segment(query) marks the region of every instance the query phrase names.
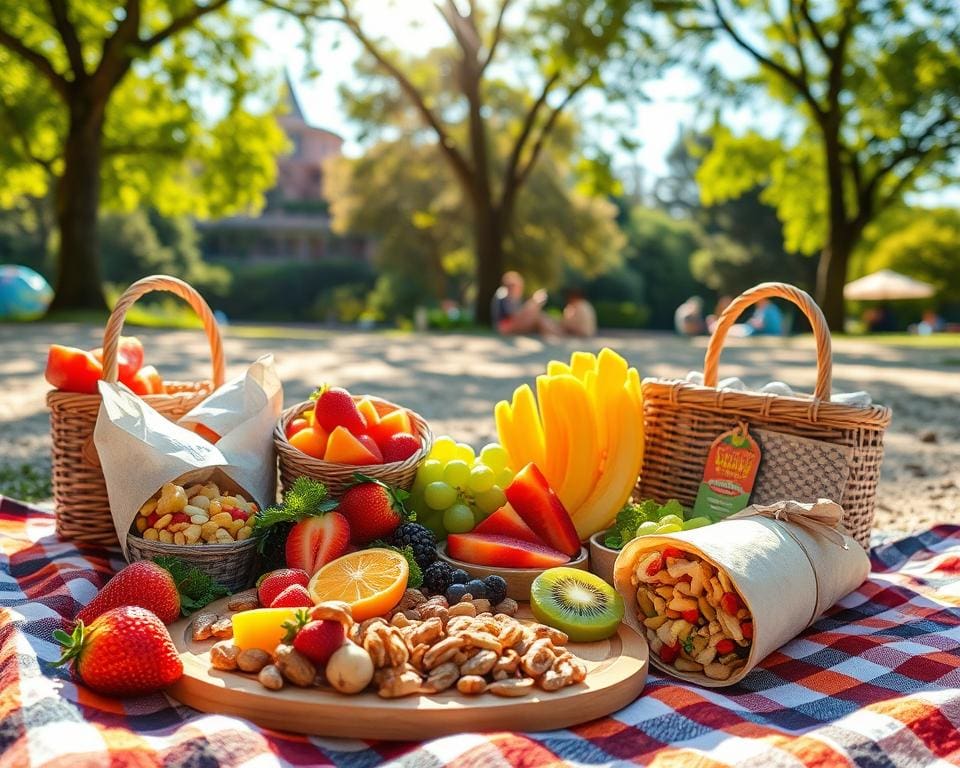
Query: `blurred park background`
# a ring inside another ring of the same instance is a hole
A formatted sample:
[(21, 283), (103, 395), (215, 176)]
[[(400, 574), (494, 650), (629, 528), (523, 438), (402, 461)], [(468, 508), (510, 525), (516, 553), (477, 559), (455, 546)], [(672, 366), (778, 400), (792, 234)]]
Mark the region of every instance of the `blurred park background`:
[[(945, 323), (960, 320), (960, 118), (960, 5), (951, 0), (63, 0), (4, 0), (0, 13), (0, 262), (32, 267), (53, 286), (52, 318), (93, 320), (134, 278), (162, 271), (192, 282), (229, 320), (410, 327), (415, 317), (435, 328), (489, 327), (490, 300), (505, 269), (521, 271), (529, 289), (546, 288), (557, 311), (568, 288), (580, 288), (595, 305), (601, 328), (672, 328), (676, 306), (698, 294), (709, 312), (717, 298), (768, 279), (793, 282), (814, 292), (834, 330), (858, 330), (876, 303), (844, 302), (844, 284), (885, 268), (929, 283), (931, 296), (886, 306), (881, 330), (904, 330), (931, 311)], [(153, 307), (160, 322), (189, 322), (171, 301)]]

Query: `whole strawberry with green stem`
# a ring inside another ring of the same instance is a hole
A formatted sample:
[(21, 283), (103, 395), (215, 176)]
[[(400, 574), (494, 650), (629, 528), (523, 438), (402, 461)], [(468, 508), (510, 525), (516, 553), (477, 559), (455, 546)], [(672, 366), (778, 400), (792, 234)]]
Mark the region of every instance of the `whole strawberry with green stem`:
[(54, 632), (54, 637), (64, 648), (61, 658), (55, 663), (59, 666), (71, 662), (75, 674), (94, 691), (114, 696), (143, 695), (160, 690), (174, 683), (182, 676), (183, 666), (180, 657), (164, 624), (156, 614), (139, 606), (122, 606), (108, 611), (95, 619), (88, 625), (80, 620), (70, 634), (59, 629)]
[(76, 619), (88, 624), (107, 611), (122, 606), (138, 606), (153, 612), (166, 624), (176, 621), (182, 613), (186, 615), (229, 593), (204, 573), (176, 558), (162, 557), (156, 561), (142, 560), (128, 565), (115, 574), (91, 602), (78, 613)]
[(403, 503), (410, 496), (405, 490), (395, 488), (381, 481), (356, 472), (354, 476), (357, 482), (344, 493), (339, 502), (338, 511), (349, 522), (352, 542), (359, 545), (367, 544), (378, 539), (385, 539), (391, 535), (402, 522), (413, 519), (413, 515), (407, 511)]
[(329, 433), (339, 426), (343, 426), (356, 437), (366, 433), (367, 425), (365, 418), (358, 409), (350, 393), (345, 389), (324, 384), (311, 396), (315, 401), (314, 415), (316, 423)]
[(320, 667), (324, 668), (331, 655), (346, 641), (343, 625), (336, 621), (328, 620), (311, 620), (307, 610), (297, 611), (293, 620), (286, 622), (282, 625), (286, 630), (284, 641), (292, 644), (294, 648)]

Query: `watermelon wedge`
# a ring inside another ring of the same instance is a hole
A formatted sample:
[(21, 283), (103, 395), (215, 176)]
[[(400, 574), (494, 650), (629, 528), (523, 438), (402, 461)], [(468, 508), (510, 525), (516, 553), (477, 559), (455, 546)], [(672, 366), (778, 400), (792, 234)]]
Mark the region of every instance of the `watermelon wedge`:
[(570, 558), (562, 553), (545, 546), (505, 536), (485, 534), (467, 533), (469, 534), (449, 534), (447, 538), (447, 551), (450, 557), (472, 564), (506, 568), (532, 568), (545, 569), (568, 563)]
[(513, 507), (508, 503), (494, 512), (474, 528), (472, 532), (478, 534), (500, 535), (525, 541), (543, 546), (547, 546), (545, 542), (527, 525)]
[(531, 462), (517, 473), (504, 492), (510, 504), (529, 527), (550, 547), (571, 557), (580, 552), (581, 543), (572, 519), (538, 467)]

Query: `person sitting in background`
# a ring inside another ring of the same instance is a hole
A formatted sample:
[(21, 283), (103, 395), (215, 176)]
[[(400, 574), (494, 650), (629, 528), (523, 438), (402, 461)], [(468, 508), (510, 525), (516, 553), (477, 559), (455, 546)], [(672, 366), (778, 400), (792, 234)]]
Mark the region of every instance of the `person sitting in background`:
[(732, 302), (734, 297), (725, 294), (718, 297), (713, 314), (707, 316), (706, 321), (706, 326), (708, 333), (712, 334), (721, 315)]
[(773, 302), (765, 298), (757, 302), (754, 313), (746, 324), (749, 331), (746, 335), (783, 335), (783, 313)]
[(562, 328), (568, 335), (586, 338), (595, 336), (597, 331), (597, 323), (596, 314), (593, 306), (585, 297), (579, 288), (572, 288), (567, 291), (566, 303), (563, 312)]
[(946, 328), (943, 320), (933, 309), (927, 309), (923, 314), (921, 322), (917, 325), (917, 331), (919, 335), (928, 335), (935, 333), (941, 332)]
[(501, 285), (494, 294), (491, 307), (491, 317), (495, 329), (502, 335), (519, 335), (535, 333), (546, 335), (562, 335), (562, 329), (558, 323), (543, 313), (543, 307), (547, 300), (547, 293), (542, 289), (537, 290), (530, 299), (523, 301), (524, 279), (517, 271), (508, 271), (502, 276)]
[(701, 335), (707, 330), (703, 317), (703, 300), (698, 296), (692, 296), (676, 309), (674, 319), (676, 332), (680, 335), (687, 336)]

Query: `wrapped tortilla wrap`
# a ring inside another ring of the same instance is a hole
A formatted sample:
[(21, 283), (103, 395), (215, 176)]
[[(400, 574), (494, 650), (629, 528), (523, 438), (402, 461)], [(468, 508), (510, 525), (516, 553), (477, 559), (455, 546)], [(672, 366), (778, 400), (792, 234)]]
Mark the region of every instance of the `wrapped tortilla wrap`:
[[(711, 526), (665, 535), (648, 535), (634, 539), (619, 553), (613, 579), (627, 606), (625, 621), (649, 640), (651, 647), (650, 659), (656, 667), (676, 677), (705, 686), (727, 686), (738, 682), (768, 655), (798, 635), (834, 603), (861, 585), (869, 573), (869, 556), (840, 526), (844, 510), (834, 502), (822, 499), (814, 504), (786, 501), (767, 506), (754, 505)], [(699, 604), (699, 622), (665, 618), (665, 602), (676, 611)], [(690, 559), (663, 556), (665, 546), (691, 554)], [(661, 658), (663, 639), (674, 640), (671, 630), (680, 632)], [(679, 645), (687, 652), (675, 661), (670, 660)], [(669, 583), (687, 585), (672, 593)], [(725, 601), (734, 614), (724, 612), (720, 603)], [(738, 599), (716, 597), (732, 591)], [(651, 609), (651, 595), (657, 604)]]

